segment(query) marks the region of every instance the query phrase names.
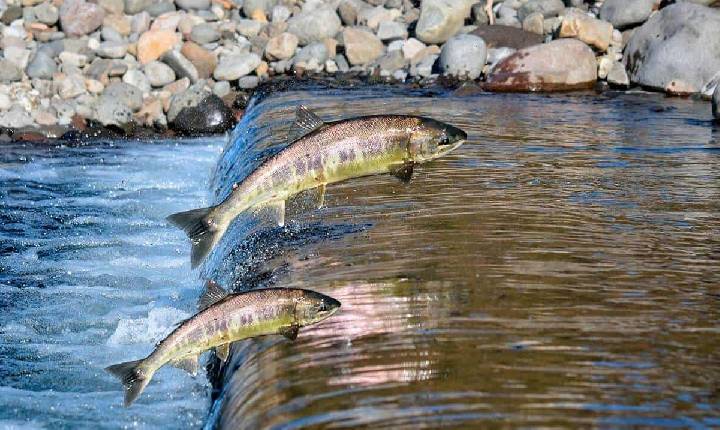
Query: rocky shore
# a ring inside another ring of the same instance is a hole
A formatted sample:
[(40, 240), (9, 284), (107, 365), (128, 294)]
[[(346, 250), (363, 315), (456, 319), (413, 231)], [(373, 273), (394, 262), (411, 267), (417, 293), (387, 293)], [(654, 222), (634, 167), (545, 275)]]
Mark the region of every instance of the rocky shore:
[(121, 135), (134, 135), (141, 130), (192, 135), (222, 132), (232, 126), (241, 115), (247, 97), (259, 84), (277, 81), (281, 76), (335, 76), (420, 85), (466, 81), (479, 91), (562, 91), (598, 87), (629, 88), (633, 85), (674, 95), (702, 95), (712, 100), (714, 116), (720, 117), (720, 1), (612, 0), (590, 2), (569, 0), (211, 0), (0, 0), (0, 126), (6, 139), (37, 135), (53, 137), (85, 130), (110, 130)]

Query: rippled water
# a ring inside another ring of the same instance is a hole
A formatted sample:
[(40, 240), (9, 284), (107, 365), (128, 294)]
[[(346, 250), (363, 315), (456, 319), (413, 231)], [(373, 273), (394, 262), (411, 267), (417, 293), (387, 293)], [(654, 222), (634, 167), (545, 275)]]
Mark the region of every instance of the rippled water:
[[(1, 146), (0, 153), (0, 428), (213, 428), (438, 428), (598, 426), (720, 427), (720, 130), (710, 123), (708, 103), (648, 94), (482, 95), (469, 97), (372, 88), (368, 89), (291, 91), (272, 95), (251, 106), (223, 153), (224, 139), (173, 142), (103, 142), (80, 148)], [(469, 142), (447, 157), (417, 168), (409, 185), (387, 175), (356, 179), (328, 187), (325, 208), (314, 210), (312, 192), (295, 199), (285, 228), (242, 216), (199, 273), (190, 271), (188, 240), (163, 220), (167, 214), (217, 201), (268, 156), (282, 148), (295, 105), (305, 103), (327, 119), (378, 113), (411, 113), (436, 117), (468, 130)], [(333, 318), (302, 331), (294, 343), (277, 336), (235, 343), (229, 366), (210, 359), (208, 376), (193, 378), (176, 369), (162, 368), (132, 409), (122, 409), (120, 384), (101, 369), (112, 363), (141, 357), (180, 320), (194, 311), (202, 280), (210, 277), (237, 290), (272, 285), (315, 289), (340, 299), (344, 306)]]
[(237, 289), (273, 285), (316, 289), (342, 300), (342, 311), (324, 324), (304, 330), (294, 344), (278, 337), (235, 344), (230, 366), (214, 371), (217, 397), (208, 428), (419, 428), (491, 426), (720, 426), (720, 141), (720, 131), (710, 124), (707, 103), (643, 94), (528, 96), (524, 95), (436, 96), (379, 90), (332, 91), (320, 90), (276, 94), (251, 107), (218, 165), (213, 187), (218, 200), (266, 157), (281, 148), (295, 105), (305, 103), (326, 119), (387, 112), (428, 115), (467, 129), (469, 142), (449, 156), (418, 168), (410, 185), (388, 175), (357, 179), (329, 187), (325, 208), (313, 211), (307, 197), (298, 198), (300, 209), (285, 229), (243, 218), (203, 270), (205, 274)]

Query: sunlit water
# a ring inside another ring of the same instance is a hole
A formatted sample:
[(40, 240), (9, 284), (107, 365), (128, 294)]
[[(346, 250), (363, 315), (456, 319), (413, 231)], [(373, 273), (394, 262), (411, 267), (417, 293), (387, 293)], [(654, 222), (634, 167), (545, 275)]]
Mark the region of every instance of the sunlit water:
[(0, 147), (0, 372), (0, 428), (196, 428), (204, 422), (209, 404), (207, 379), (203, 375), (194, 380), (176, 369), (162, 369), (132, 409), (123, 409), (121, 384), (102, 369), (109, 364), (143, 357), (179, 321), (193, 313), (201, 284), (190, 270), (185, 237), (163, 220), (171, 212), (206, 203), (207, 181), (224, 141), (220, 139), (182, 142), (122, 142), (112, 145), (104, 141), (82, 148), (29, 147), (6, 145)]
[[(184, 142), (100, 144), (85, 148), (2, 148), (0, 163), (0, 339), (4, 359), (0, 366), (0, 426), (70, 427), (265, 428), (439, 428), (591, 426), (720, 427), (720, 135), (710, 124), (708, 103), (647, 94), (487, 95), (468, 97), (377, 89), (294, 91), (272, 95), (251, 106), (223, 153), (224, 139)], [(282, 148), (295, 106), (303, 102), (328, 120), (364, 114), (391, 113), (423, 114), (468, 130), (470, 141), (449, 156), (417, 168), (409, 185), (388, 175), (362, 178), (330, 186), (322, 209), (315, 209), (312, 192), (293, 200), (287, 227), (280, 228), (256, 217), (242, 216), (200, 271), (190, 271), (188, 240), (162, 220), (167, 214), (217, 201), (264, 159)], [(211, 358), (209, 372), (194, 379), (176, 369), (162, 369), (132, 409), (122, 409), (120, 384), (101, 369), (109, 364), (145, 356), (172, 325), (194, 311), (201, 279), (211, 278), (237, 290), (266, 286), (306, 287), (341, 299), (343, 309), (327, 322), (302, 330), (295, 343), (278, 336), (236, 343), (227, 367)]]

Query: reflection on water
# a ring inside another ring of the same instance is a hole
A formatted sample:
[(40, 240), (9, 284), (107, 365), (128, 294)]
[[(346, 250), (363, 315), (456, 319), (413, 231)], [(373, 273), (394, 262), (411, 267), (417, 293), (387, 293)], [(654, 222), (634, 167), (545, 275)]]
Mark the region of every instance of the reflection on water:
[(315, 289), (341, 300), (342, 311), (320, 325), (303, 330), (295, 343), (275, 337), (235, 344), (230, 364), (216, 373), (217, 400), (209, 423), (222, 428), (358, 428), (419, 428), (493, 426), (637, 425), (699, 427), (720, 425), (720, 182), (720, 131), (708, 124), (707, 104), (646, 94), (530, 96), (492, 95), (429, 98), (377, 89), (348, 91), (295, 91), (274, 95), (251, 107), (218, 165), (215, 177), (216, 200), (282, 144), (296, 104), (305, 102), (327, 120), (384, 112), (428, 115), (468, 130), (469, 142), (447, 157), (419, 167), (409, 185), (387, 175), (357, 179), (329, 187), (325, 208), (299, 210), (285, 228), (257, 225), (249, 218), (237, 223), (203, 269), (205, 274), (237, 289), (274, 285)]

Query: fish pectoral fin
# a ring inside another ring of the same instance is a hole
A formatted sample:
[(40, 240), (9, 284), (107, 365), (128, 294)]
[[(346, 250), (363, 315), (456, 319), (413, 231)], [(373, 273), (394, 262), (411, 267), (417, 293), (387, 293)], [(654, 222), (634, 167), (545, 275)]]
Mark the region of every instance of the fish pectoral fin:
[(285, 225), (285, 200), (274, 202), (267, 204), (271, 216), (273, 221), (277, 223), (277, 225), (281, 227)]
[(189, 373), (193, 376), (196, 376), (199, 368), (199, 355), (189, 355), (171, 361), (168, 363), (172, 366), (184, 370)]
[(222, 362), (226, 362), (229, 355), (230, 343), (225, 343), (227, 344), (220, 345), (216, 347), (215, 348), (215, 352), (217, 356), (221, 361)]
[(280, 328), (279, 333), (288, 339), (293, 341), (297, 338), (299, 331), (299, 326), (295, 324), (291, 325)]
[(321, 119), (304, 105), (299, 105), (296, 110), (296, 115), (295, 120), (288, 133), (288, 142), (290, 143), (304, 136), (321, 127), (326, 124)]
[(392, 175), (407, 183), (411, 180), (414, 168), (414, 161), (406, 161), (401, 164), (391, 165), (389, 170)]
[(229, 293), (213, 280), (208, 280), (206, 283), (205, 288), (199, 299), (198, 303), (198, 307), (201, 311), (205, 309), (225, 298)]

